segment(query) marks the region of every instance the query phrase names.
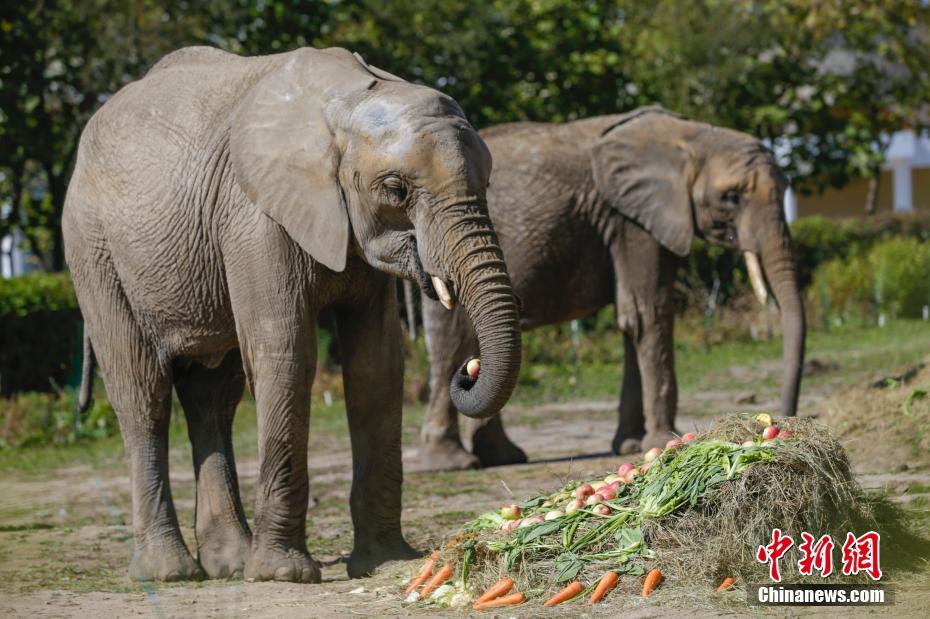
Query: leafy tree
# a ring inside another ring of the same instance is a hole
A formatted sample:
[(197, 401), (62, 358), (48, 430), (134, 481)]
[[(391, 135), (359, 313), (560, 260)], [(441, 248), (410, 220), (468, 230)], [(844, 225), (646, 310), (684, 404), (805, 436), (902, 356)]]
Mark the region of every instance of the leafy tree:
[(640, 7), (633, 20), (639, 25), (633, 76), (652, 97), (666, 105), (697, 118), (751, 132), (770, 141), (784, 157), (783, 165), (804, 192), (844, 184), (861, 175), (875, 179), (867, 210), (874, 210), (877, 179), (891, 133), (906, 126), (920, 126), (920, 114), (930, 97), (930, 9), (927, 4), (904, 0), (836, 0), (828, 3), (805, 0), (706, 0), (690, 3), (661, 0)]
[(0, 236), (16, 227), (23, 231), (32, 252), (42, 258), (48, 269), (59, 270), (65, 266), (60, 226), (61, 212), (81, 130), (96, 108), (123, 84), (139, 76), (153, 60), (175, 46), (175, 42), (185, 37), (183, 23), (163, 19), (166, 3), (136, 0), (46, 0), (38, 2), (6, 2), (0, 17), (0, 166), (4, 180), (0, 202), (9, 204), (0, 220)]

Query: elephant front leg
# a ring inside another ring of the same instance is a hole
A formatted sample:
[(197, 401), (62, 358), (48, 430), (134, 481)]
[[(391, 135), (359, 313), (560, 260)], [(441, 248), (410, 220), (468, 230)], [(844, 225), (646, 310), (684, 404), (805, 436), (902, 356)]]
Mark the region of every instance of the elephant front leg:
[(347, 567), (349, 576), (353, 578), (368, 575), (379, 565), (389, 560), (414, 558), (419, 554), (404, 541), (401, 529), (401, 502), (402, 482), (401, 435), (403, 384), (403, 366), (402, 343), (393, 278), (384, 277), (376, 297), (363, 307), (342, 311), (337, 318), (340, 346), (343, 358), (343, 373), (349, 426), (353, 456), (353, 478), (350, 501), (354, 533), (354, 547)]
[(674, 365), (673, 319), (669, 317), (654, 324), (644, 324), (644, 329), (636, 345), (636, 354), (640, 371), (642, 387), (643, 415), (645, 422), (645, 435), (642, 440), (642, 449), (647, 450), (656, 447), (663, 447), (676, 433), (674, 424), (676, 413), (678, 393)]
[[(263, 342), (254, 358), (247, 358), (247, 371), (251, 376), (256, 402), (258, 421), (260, 467), (256, 493), (255, 515), (250, 556), (245, 565), (244, 575), (247, 580), (273, 580), (319, 584), (321, 577), (320, 568), (308, 553), (306, 546), (306, 514), (309, 494), (307, 456), (310, 393), (315, 367), (315, 338), (309, 333), (294, 338), (287, 347), (277, 351), (271, 350), (267, 342)], [(293, 334), (300, 333), (300, 328), (286, 330)]]
[(624, 332), (623, 380), (620, 397), (618, 427), (612, 443), (613, 454), (622, 455), (641, 452), (642, 448), (642, 440), (645, 434), (645, 421), (643, 407), (642, 379), (640, 374), (636, 348), (632, 338), (629, 333)]

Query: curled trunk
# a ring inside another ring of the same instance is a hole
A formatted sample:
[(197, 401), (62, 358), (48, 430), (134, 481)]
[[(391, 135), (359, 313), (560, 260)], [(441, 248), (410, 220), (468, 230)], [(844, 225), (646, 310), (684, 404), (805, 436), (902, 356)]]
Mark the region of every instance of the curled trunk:
[(446, 242), (451, 249), (450, 270), (454, 280), (456, 296), (468, 315), (475, 329), (480, 353), (480, 373), (477, 379), (470, 378), (466, 372), (467, 358), (451, 380), (450, 396), (455, 407), (468, 417), (485, 418), (496, 415), (509, 399), (516, 384), (521, 362), (521, 344), (518, 311), (510, 280), (496, 235), (484, 210), (470, 210), (471, 215), (457, 218), (446, 236)]

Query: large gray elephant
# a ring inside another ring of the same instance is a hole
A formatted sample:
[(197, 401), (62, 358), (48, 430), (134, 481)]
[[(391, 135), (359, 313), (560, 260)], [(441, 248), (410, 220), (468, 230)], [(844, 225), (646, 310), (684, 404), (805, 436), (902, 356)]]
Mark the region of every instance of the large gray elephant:
[[(564, 124), (518, 123), (494, 127), (482, 132), (496, 162), (487, 200), (517, 295), (523, 302), (521, 321), (523, 330), (584, 317), (613, 302), (618, 325), (624, 332), (624, 367), (618, 426), (612, 445), (614, 453), (628, 453), (663, 445), (673, 435), (677, 401), (673, 338), (673, 287), (680, 258), (688, 254), (695, 234), (713, 243), (744, 252), (755, 292), (763, 298), (767, 278), (781, 311), (784, 340), (784, 376), (780, 411), (787, 416), (796, 412), (804, 352), (805, 322), (782, 204), (785, 182), (772, 157), (760, 141), (748, 135), (692, 121), (659, 108), (649, 106), (624, 115), (598, 117)], [(424, 322), (431, 361), (430, 398), (423, 429), (420, 468), (442, 469), (524, 462), (526, 454), (506, 437), (499, 415), (468, 426), (473, 452), (465, 451), (443, 376), (452, 371), (454, 360), (475, 353), (474, 331), (461, 310), (446, 311), (437, 302), (423, 298)]]
[[(470, 379), (463, 366), (453, 379), (451, 398), (463, 413), (480, 417), (498, 412), (513, 390), (520, 362), (519, 326), (514, 294), (485, 202), (492, 158), (454, 100), (432, 89), (411, 84), (371, 67), (343, 49), (302, 49), (274, 56), (243, 58), (210, 48), (189, 48), (167, 56), (142, 79), (123, 88), (93, 116), (83, 134), (63, 218), (67, 257), (89, 337), (122, 430), (131, 475), (135, 550), (129, 573), (133, 578), (165, 580), (243, 575), (251, 579), (320, 582), (319, 568), (307, 552), (305, 534), (308, 493), (307, 450), (310, 390), (315, 370), (317, 316), (322, 309), (336, 316), (353, 453), (353, 479), (350, 502), (355, 537), (348, 575), (365, 575), (384, 560), (415, 555), (401, 534), (401, 419), (403, 364), (394, 277), (413, 278), (459, 300), (476, 327), (483, 364), (480, 378)], [(190, 553), (179, 530), (168, 478), (168, 427), (173, 385), (188, 419), (196, 479), (196, 560)], [(230, 432), (234, 411), (247, 381), (256, 401), (260, 465), (253, 530), (249, 529), (240, 500)]]

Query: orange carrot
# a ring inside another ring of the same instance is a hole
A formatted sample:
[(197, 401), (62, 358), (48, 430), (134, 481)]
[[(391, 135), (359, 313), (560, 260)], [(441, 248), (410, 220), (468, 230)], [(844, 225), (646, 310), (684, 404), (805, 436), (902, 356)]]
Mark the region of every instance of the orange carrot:
[(435, 559), (429, 558), (424, 565), (418, 575), (411, 580), (410, 584), (403, 594), (408, 595), (415, 590), (432, 575), (435, 564)]
[(489, 588), (478, 598), (477, 603), (480, 604), (502, 596), (508, 593), (514, 585), (514, 581), (509, 578), (504, 578), (493, 585)]
[(427, 599), (430, 594), (452, 576), (453, 572), (452, 567), (446, 564), (428, 581), (420, 593), (420, 599)]
[(479, 611), (503, 606), (520, 604), (525, 601), (525, 597), (523, 593), (515, 593), (500, 597), (481, 603), (475, 603), (473, 606), (473, 610)]
[(735, 582), (735, 578), (727, 576), (729, 577), (724, 578), (720, 585), (717, 587), (716, 592), (724, 592), (732, 588)]
[(659, 569), (653, 569), (648, 573), (643, 585), (642, 596), (649, 596), (656, 588), (663, 579), (663, 575)]
[(576, 581), (568, 585), (562, 590), (545, 602), (544, 606), (549, 607), (554, 606), (570, 599), (578, 595), (583, 589), (582, 584)]
[(588, 604), (594, 604), (599, 602), (610, 591), (617, 585), (619, 578), (618, 574), (613, 571), (607, 571), (602, 577), (589, 600), (588, 599)]

